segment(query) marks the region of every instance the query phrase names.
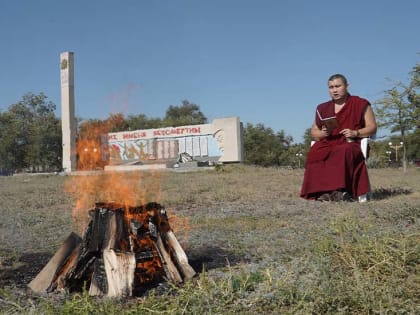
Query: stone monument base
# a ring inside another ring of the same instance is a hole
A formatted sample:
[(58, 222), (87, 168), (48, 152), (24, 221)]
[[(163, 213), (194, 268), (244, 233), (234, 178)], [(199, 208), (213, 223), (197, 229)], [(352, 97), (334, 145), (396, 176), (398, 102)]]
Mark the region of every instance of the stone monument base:
[(150, 170), (167, 169), (169, 165), (165, 164), (143, 164), (141, 165), (108, 165), (104, 167), (105, 172), (106, 171), (131, 171), (146, 170)]

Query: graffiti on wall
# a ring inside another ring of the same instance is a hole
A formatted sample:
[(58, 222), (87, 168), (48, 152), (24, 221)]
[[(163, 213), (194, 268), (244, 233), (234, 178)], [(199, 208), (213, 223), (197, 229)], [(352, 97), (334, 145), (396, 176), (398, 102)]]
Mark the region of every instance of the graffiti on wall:
[[(241, 144), (240, 122), (238, 117), (215, 119), (212, 124), (206, 124), (190, 126), (172, 127), (111, 133), (107, 134), (102, 141), (103, 151), (108, 152), (108, 156), (110, 164), (118, 164), (139, 161), (157, 160), (178, 159), (181, 153), (186, 153), (194, 158), (214, 158), (222, 160), (235, 161), (241, 161), (242, 155), (240, 148)], [(225, 157), (226, 153), (228, 153), (228, 157)]]
[[(222, 152), (217, 143), (217, 140), (211, 135), (193, 135), (167, 138), (147, 138), (147, 131), (124, 132), (119, 135), (113, 134), (108, 134), (108, 151), (111, 164), (117, 164), (125, 162), (140, 160), (138, 161), (156, 160), (177, 159), (181, 153), (187, 153), (191, 156), (196, 158), (213, 157), (221, 156)], [(164, 129), (162, 130), (155, 130), (148, 132), (155, 136), (166, 136), (178, 134), (174, 129)], [(180, 133), (186, 133), (185, 131)]]

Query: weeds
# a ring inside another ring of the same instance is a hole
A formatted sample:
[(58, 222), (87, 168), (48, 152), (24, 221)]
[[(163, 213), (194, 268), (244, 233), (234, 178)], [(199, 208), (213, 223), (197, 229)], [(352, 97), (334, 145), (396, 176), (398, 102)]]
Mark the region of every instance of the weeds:
[(350, 217), (346, 217), (331, 224), (331, 228), (328, 234), (323, 234), (316, 245), (315, 255), (320, 263), (321, 280), (322, 285), (318, 295), (323, 297), (323, 302), (318, 305), (321, 313), (345, 310), (350, 313), (402, 313), (413, 314), (419, 310), (419, 296), (420, 280), (419, 275), (420, 255), (420, 234), (417, 228), (414, 232), (410, 230), (397, 232), (391, 229), (383, 231), (382, 227)]
[(1, 199), (0, 212), (2, 219), (0, 223), (0, 314), (238, 314), (420, 314), (420, 290), (420, 215), (418, 171), (413, 169), (404, 174), (396, 169), (370, 170), (370, 179), (373, 186), (373, 200), (363, 205), (355, 203), (324, 203), (308, 202), (297, 197), (304, 171), (275, 169), (236, 165), (226, 165), (214, 171), (190, 173), (171, 173), (162, 177), (160, 200), (153, 200), (166, 206), (176, 217), (189, 220), (179, 234), (188, 233), (186, 251), (191, 263), (198, 273), (196, 278), (179, 287), (166, 283), (150, 291), (144, 297), (123, 299), (92, 298), (85, 292), (47, 296), (33, 295), (26, 291), (26, 285), (45, 264), (71, 230), (71, 214), (75, 202), (62, 192), (66, 177), (22, 177), (0, 178)]

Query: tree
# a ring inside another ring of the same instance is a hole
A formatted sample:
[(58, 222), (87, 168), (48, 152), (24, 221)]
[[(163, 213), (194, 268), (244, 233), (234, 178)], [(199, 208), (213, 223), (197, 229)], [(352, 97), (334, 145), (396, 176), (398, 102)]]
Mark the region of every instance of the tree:
[(127, 121), (127, 123), (129, 130), (154, 129), (163, 127), (162, 120), (159, 118), (149, 118), (145, 115), (143, 114), (139, 114), (141, 115), (132, 115), (128, 116)]
[(60, 122), (55, 116), (54, 112), (56, 108), (54, 103), (47, 101), (47, 97), (41, 92), (38, 96), (32, 93), (28, 93), (23, 96), (21, 101), (8, 107), (8, 111), (0, 114), (0, 151), (1, 167), (11, 170), (20, 170), (43, 171), (59, 168), (62, 147), (61, 144), (61, 131)]
[(128, 125), (123, 113), (119, 112), (121, 113), (111, 114), (109, 116), (104, 122), (108, 132), (116, 132), (128, 130)]
[(420, 160), (420, 64), (416, 64), (413, 68), (411, 74), (412, 76), (410, 84), (410, 88), (408, 98), (415, 108), (413, 117), (415, 125), (415, 130), (407, 138), (407, 142), (409, 146), (407, 152), (407, 158), (418, 161)]
[(413, 69), (411, 73), (412, 77), (409, 88), (408, 93), (408, 97), (409, 101), (413, 104), (415, 109), (414, 112), (413, 118), (415, 122), (415, 125), (416, 129), (420, 129), (420, 95), (419, 91), (420, 89), (420, 64), (417, 64)]
[(270, 128), (265, 127), (263, 124), (254, 125), (249, 122), (244, 129), (244, 147), (245, 163), (265, 166), (280, 165), (284, 162), (288, 162), (287, 150), (293, 140), (292, 137), (285, 135), (284, 130), (276, 133)]
[(377, 101), (376, 102), (376, 115), (379, 127), (386, 127), (390, 128), (391, 133), (399, 132), (403, 140), (404, 140), (407, 133), (415, 127), (415, 121), (414, 116), (415, 108), (414, 104), (410, 102), (408, 98), (409, 88), (401, 83), (396, 83), (398, 84), (385, 92), (385, 97)]
[(2, 171), (13, 171), (17, 169), (22, 168), (24, 160), (24, 145), (23, 138), (21, 134), (22, 129), (19, 121), (15, 119), (13, 115), (9, 112), (5, 112), (0, 114), (0, 167)]
[(385, 91), (385, 96), (381, 99), (375, 102), (376, 108), (376, 116), (379, 127), (386, 127), (390, 129), (391, 133), (399, 132), (403, 146), (403, 158), (404, 170), (406, 166), (407, 136), (419, 126), (419, 97), (418, 90), (420, 73), (419, 75), (420, 66), (416, 65), (412, 72), (413, 76), (409, 85), (406, 85), (401, 82), (396, 82), (392, 88)]
[(203, 124), (207, 123), (207, 119), (205, 115), (201, 111), (198, 105), (191, 103), (187, 100), (183, 100), (181, 106), (176, 106), (170, 105), (166, 112), (166, 114), (163, 123), (166, 128), (170, 126), (174, 127), (186, 125), (190, 125)]
[(305, 131), (303, 138), (304, 139), (303, 143), (306, 151), (308, 151), (310, 147), (313, 140), (311, 133), (311, 128), (307, 128)]

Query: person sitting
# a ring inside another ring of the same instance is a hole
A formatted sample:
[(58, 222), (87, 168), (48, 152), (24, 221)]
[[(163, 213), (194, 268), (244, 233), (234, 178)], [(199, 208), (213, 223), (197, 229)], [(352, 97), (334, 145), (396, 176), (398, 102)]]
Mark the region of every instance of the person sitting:
[(305, 170), (300, 196), (304, 199), (325, 201), (330, 200), (348, 200), (367, 194), (370, 190), (370, 186), (366, 164), (360, 145), (361, 138), (375, 135), (377, 128), (375, 116), (368, 100), (360, 97), (351, 95), (348, 91), (349, 85), (345, 76), (341, 74), (334, 74), (328, 80), (328, 87), (331, 100), (316, 106), (315, 120), (311, 129), (311, 135), (316, 141), (309, 151), (306, 159)]

